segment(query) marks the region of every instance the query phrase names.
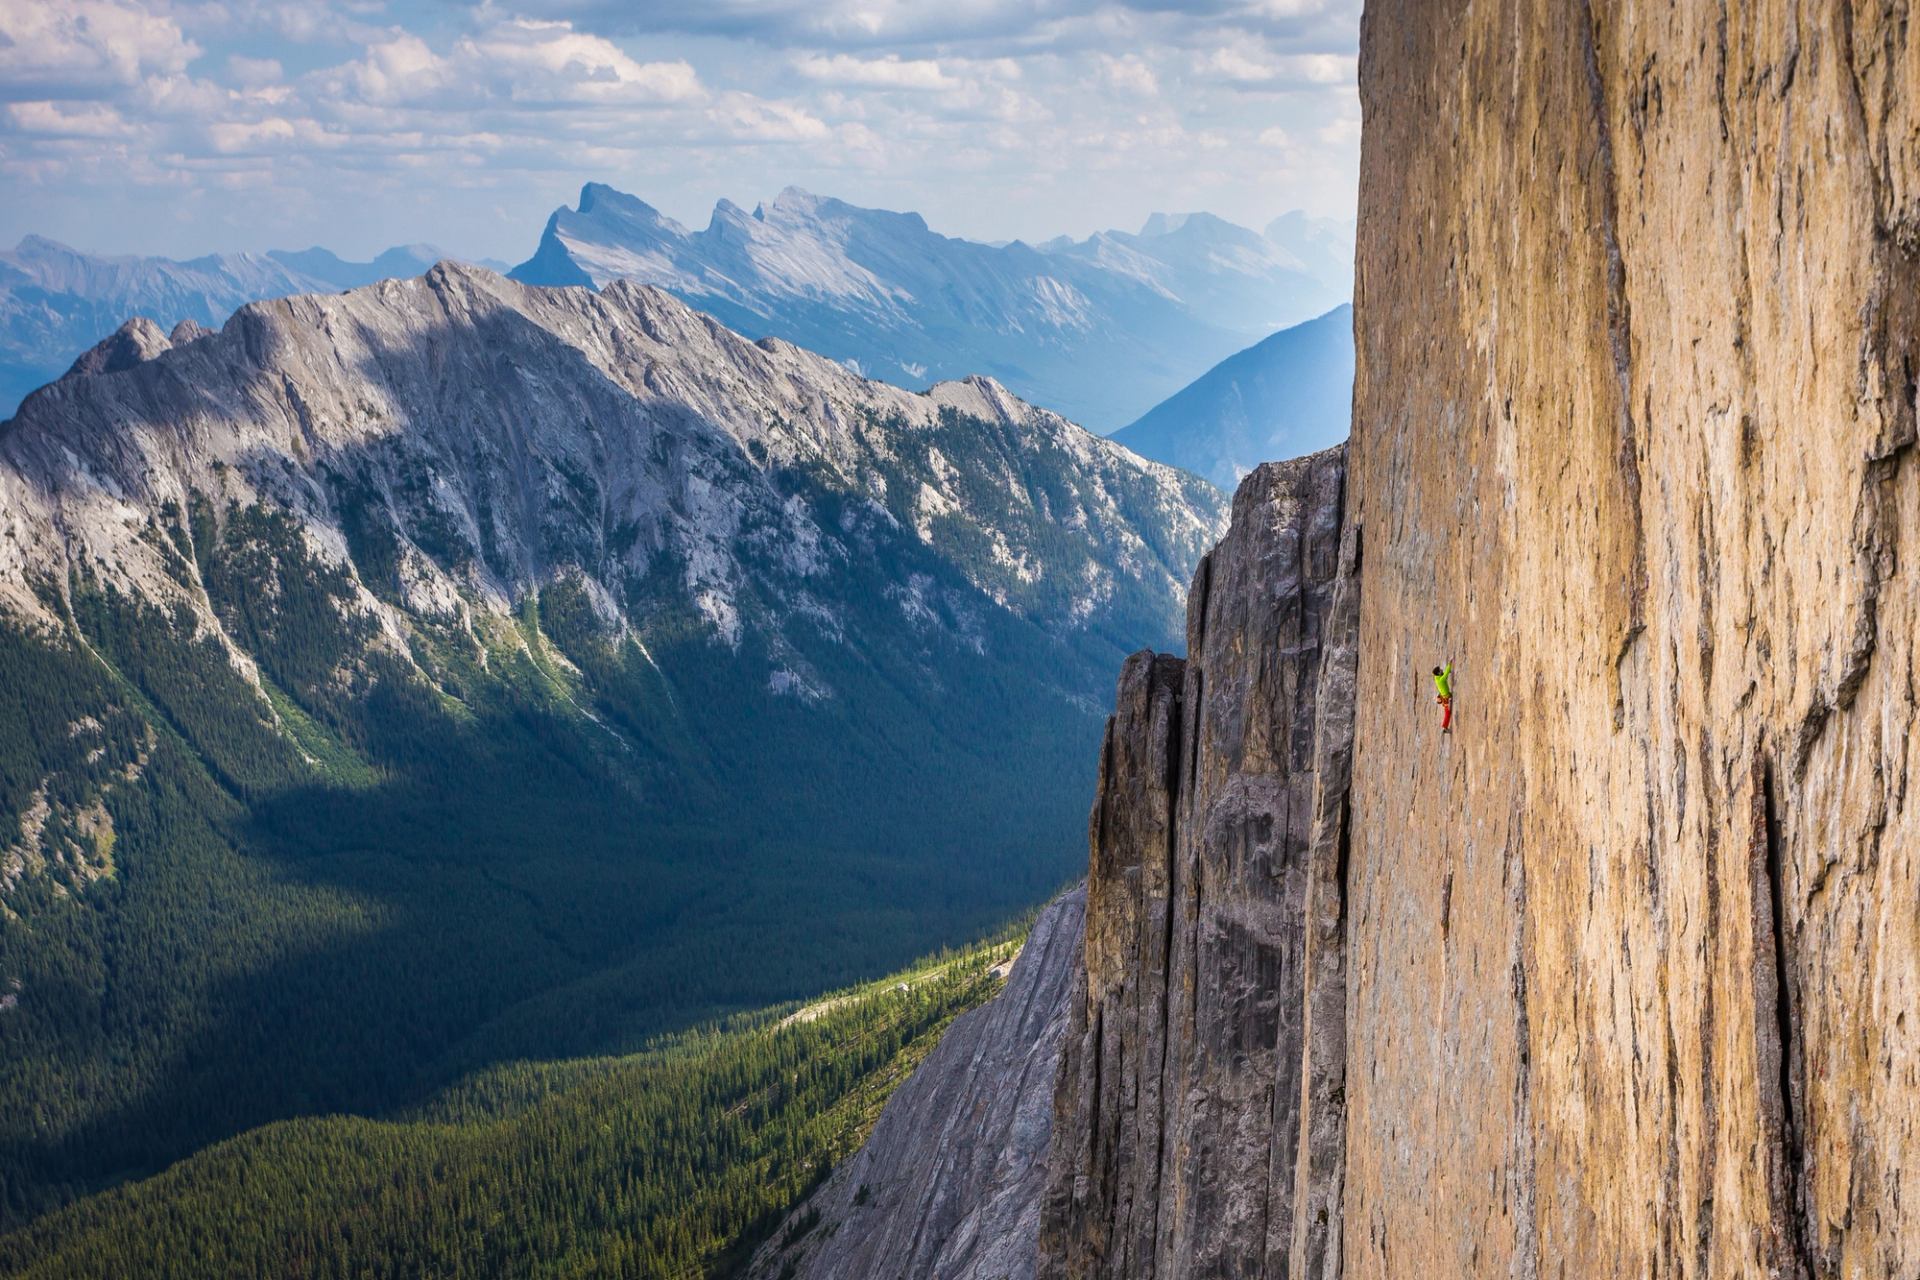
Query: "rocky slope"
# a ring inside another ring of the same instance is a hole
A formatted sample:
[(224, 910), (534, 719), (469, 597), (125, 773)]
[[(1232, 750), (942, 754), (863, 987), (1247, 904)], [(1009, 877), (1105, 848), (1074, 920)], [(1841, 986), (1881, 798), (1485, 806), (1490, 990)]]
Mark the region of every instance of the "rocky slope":
[[(0, 486), (10, 514), (0, 596), (24, 617), (47, 615), (41, 587), (83, 565), (150, 598), (200, 603), (169, 571), (174, 551), (153, 546), (141, 528), (167, 504), (268, 502), (296, 514), (315, 553), (338, 559), (369, 520), (401, 539), (384, 566), (364, 565), (356, 602), (398, 633), (401, 614), (502, 610), (526, 590), (572, 574), (586, 579), (598, 612), (614, 611), (665, 556), (678, 566), (680, 588), (721, 639), (737, 644), (748, 595), (831, 631), (834, 611), (808, 591), (876, 538), (908, 537), (939, 548), (983, 598), (1039, 623), (1098, 628), (1121, 583), (1144, 587), (1151, 611), (1176, 609), (1182, 567), (1214, 529), (1216, 497), (1204, 486), (1022, 403), (985, 378), (907, 394), (781, 342), (750, 343), (657, 290), (621, 284), (602, 293), (527, 288), (478, 269), (444, 263), (425, 276), (348, 293), (249, 306), (220, 333), (184, 330), (179, 347), (147, 321), (133, 321), (66, 378), (33, 395), (0, 437)], [(899, 585), (902, 612), (964, 630), (967, 607), (909, 579)], [(846, 510), (824, 511), (791, 488), (804, 478), (850, 495)], [(349, 511), (342, 489), (367, 499), (373, 509)]]
[(705, 229), (689, 230), (638, 199), (601, 184), (587, 184), (575, 208), (555, 211), (533, 256), (511, 274), (530, 283), (604, 285), (619, 278), (663, 287), (751, 336), (773, 335), (848, 362), (870, 375), (910, 387), (975, 372), (994, 376), (1024, 396), (1101, 430), (1116, 428), (1246, 343), (1347, 298), (1349, 257), (1327, 263), (1322, 238), (1292, 238), (1308, 262), (1260, 235), (1205, 215), (1155, 218), (1137, 235), (1109, 232), (1081, 241), (989, 245), (938, 235), (917, 215), (862, 208), (791, 188), (751, 212), (722, 200)]
[(893, 1093), (866, 1144), (788, 1217), (754, 1259), (747, 1276), (813, 1280), (858, 1276), (936, 1276), (946, 1280), (1025, 1280), (1033, 1275), (1041, 1196), (1046, 1176), (1055, 1081), (1072, 992), (1080, 970), (1086, 894), (1082, 886), (1054, 901), (1038, 917), (1002, 991), (984, 1007), (957, 1018), (915, 1073)]
[(1353, 375), (1352, 309), (1343, 305), (1316, 319), (1282, 330), (1221, 363), (1111, 437), (1141, 454), (1194, 472), (1229, 490), (1264, 460), (1302, 456), (1332, 446), (1348, 436), (1350, 422)]
[(324, 250), (210, 255), (185, 262), (156, 257), (106, 256), (80, 252), (43, 237), (29, 235), (12, 250), (0, 252), (0, 415), (11, 414), (26, 393), (59, 375), (79, 353), (112, 333), (131, 316), (145, 316), (169, 330), (183, 320), (214, 327), (244, 303), (260, 299), (359, 286), (379, 279), (419, 274), (442, 255), (430, 246), (412, 245), (389, 250), (368, 263), (347, 262)]

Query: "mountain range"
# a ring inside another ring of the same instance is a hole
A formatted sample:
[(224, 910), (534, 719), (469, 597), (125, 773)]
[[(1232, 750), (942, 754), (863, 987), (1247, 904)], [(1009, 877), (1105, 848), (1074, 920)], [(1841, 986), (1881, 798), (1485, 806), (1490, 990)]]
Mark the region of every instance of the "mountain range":
[[(690, 230), (635, 197), (590, 182), (575, 207), (554, 212), (532, 257), (510, 273), (526, 283), (601, 287), (619, 278), (660, 286), (751, 337), (778, 336), (847, 363), (858, 372), (911, 388), (983, 373), (1025, 397), (1104, 432), (1116, 428), (1249, 343), (1345, 301), (1351, 294), (1352, 234), (1347, 225), (1294, 212), (1274, 220), (1263, 235), (1205, 213), (1153, 215), (1139, 231), (992, 245), (939, 235), (916, 214), (868, 209), (790, 188), (750, 212), (723, 199), (704, 230)], [(326, 249), (210, 255), (190, 260), (88, 254), (36, 235), (0, 255), (0, 415), (133, 315), (146, 316), (167, 331), (184, 319), (211, 328), (246, 301), (342, 289), (419, 274), (445, 254), (431, 245), (400, 245), (367, 262), (345, 261)]]
[(552, 214), (535, 253), (511, 273), (527, 283), (605, 285), (620, 278), (658, 285), (750, 336), (776, 335), (843, 361), (872, 376), (910, 387), (976, 372), (996, 377), (1018, 394), (1102, 431), (1123, 425), (1219, 360), (1280, 328), (1321, 313), (1351, 296), (1350, 246), (1336, 225), (1301, 218), (1279, 220), (1282, 243), (1209, 215), (1155, 216), (1137, 234), (1102, 232), (1086, 239), (990, 245), (939, 235), (916, 214), (867, 209), (791, 188), (751, 211), (723, 199), (703, 230), (690, 230), (639, 199), (601, 184), (587, 184), (576, 206)]
[(653, 287), (539, 289), (445, 262), (418, 277), (243, 306), (219, 331), (131, 321), (0, 428), (0, 1097), (0, 1215), (18, 1217), (274, 1118), (325, 1111), (381, 1112), (493, 1061), (633, 1050), (664, 1029), (845, 984), (1005, 921), (1070, 873), (1111, 670), (1124, 652), (1176, 638), (1192, 566), (1223, 525), (1223, 497), (1204, 481), (1139, 457), (977, 377), (908, 393), (776, 339), (751, 342)]
[(1261, 462), (1304, 456), (1336, 444), (1349, 433), (1354, 372), (1353, 312), (1350, 304), (1276, 334), (1227, 359), (1111, 437), (1142, 455), (1194, 472), (1230, 491)]
[(240, 306), (259, 299), (356, 287), (380, 279), (417, 275), (444, 255), (430, 244), (391, 248), (368, 263), (348, 262), (324, 249), (211, 255), (183, 261), (159, 257), (107, 256), (83, 253), (41, 236), (27, 236), (12, 250), (0, 251), (0, 416), (10, 414), (28, 392), (60, 375), (78, 355), (134, 316), (145, 316), (169, 329), (182, 320), (215, 327)]

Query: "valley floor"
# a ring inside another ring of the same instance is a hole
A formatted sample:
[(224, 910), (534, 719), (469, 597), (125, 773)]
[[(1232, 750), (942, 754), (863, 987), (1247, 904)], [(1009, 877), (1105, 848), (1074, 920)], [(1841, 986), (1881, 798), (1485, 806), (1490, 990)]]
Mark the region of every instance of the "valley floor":
[[(643, 1052), (621, 1057), (514, 1063), (480, 1072), (415, 1109), (379, 1118), (337, 1115), (272, 1123), (206, 1149), (153, 1177), (89, 1197), (0, 1239), (0, 1272), (26, 1280), (107, 1275), (198, 1278), (214, 1276), (677, 1277), (727, 1273), (746, 1259), (826, 1170), (860, 1146), (891, 1091), (912, 1072), (954, 1017), (990, 998), (1003, 984), (1022, 929), (804, 1007), (767, 1009), (666, 1039)], [(803, 1220), (785, 1226), (796, 1241), (809, 1228)]]

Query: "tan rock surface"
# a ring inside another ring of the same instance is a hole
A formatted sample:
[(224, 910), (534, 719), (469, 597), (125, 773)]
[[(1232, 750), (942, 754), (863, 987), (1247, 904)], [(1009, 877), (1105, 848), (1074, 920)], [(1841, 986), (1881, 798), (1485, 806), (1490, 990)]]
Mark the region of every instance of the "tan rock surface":
[[(1346, 1266), (1352, 1276), (1400, 1275), (1421, 1264), (1460, 1275), (1910, 1275), (1920, 1260), (1920, 1207), (1900, 1186), (1920, 1121), (1915, 818), (1904, 811), (1913, 764), (1915, 581), (1900, 570), (1920, 513), (1912, 455), (1920, 188), (1914, 107), (1920, 40), (1901, 7), (1384, 3), (1369, 6), (1363, 40), (1364, 146), (1356, 311), (1359, 354), (1351, 504), (1366, 526), (1353, 812)], [(1437, 739), (1424, 672), (1449, 654), (1458, 658), (1458, 734)]]

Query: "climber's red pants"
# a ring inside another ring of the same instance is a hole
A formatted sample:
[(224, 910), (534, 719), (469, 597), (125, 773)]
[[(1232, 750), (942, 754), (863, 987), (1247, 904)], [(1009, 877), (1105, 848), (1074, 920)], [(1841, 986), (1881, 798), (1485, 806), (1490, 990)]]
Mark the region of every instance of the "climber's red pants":
[(1437, 698), (1436, 701), (1443, 707), (1442, 732), (1450, 732), (1452, 713), (1452, 698)]

